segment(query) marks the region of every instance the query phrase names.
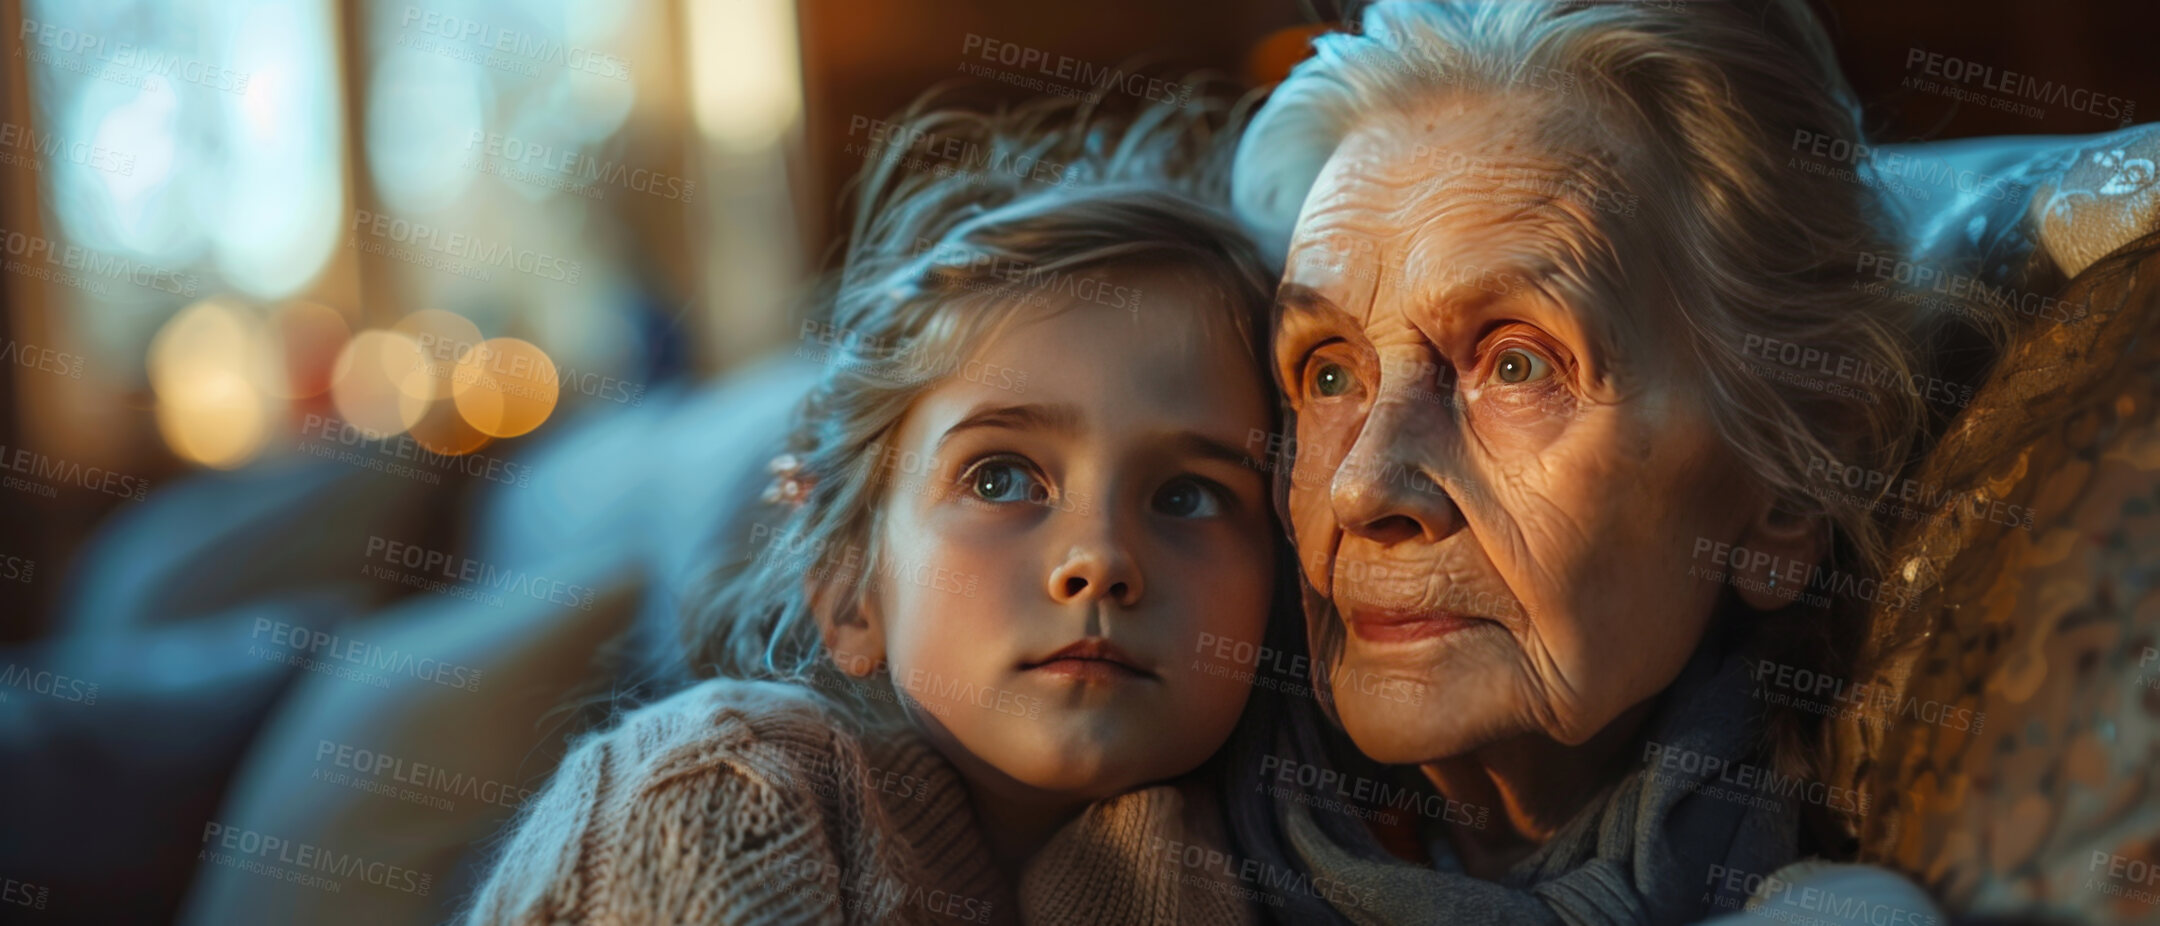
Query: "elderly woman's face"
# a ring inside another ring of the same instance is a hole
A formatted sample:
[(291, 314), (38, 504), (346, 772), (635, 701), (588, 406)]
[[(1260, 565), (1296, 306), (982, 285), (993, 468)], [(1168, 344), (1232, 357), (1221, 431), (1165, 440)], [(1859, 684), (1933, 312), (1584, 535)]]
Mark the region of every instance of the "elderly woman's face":
[(1757, 496), (1714, 434), (1678, 338), (1652, 306), (1583, 304), (1560, 295), (1545, 274), (1565, 225), (1593, 226), (1592, 196), (1552, 195), (1577, 181), (1564, 146), (1539, 141), (1521, 112), (1488, 106), (1375, 123), (1347, 138), (1307, 199), (1288, 257), (1276, 370), (1296, 410), (1296, 463), (1289, 503), (1302, 568), (1348, 627), (1332, 686), (1346, 731), (1372, 758), (1401, 763), (1439, 760), (1526, 733), (1578, 744), (1666, 686), (1701, 638), (1721, 586), (1692, 576), (1697, 543), (1741, 540)]

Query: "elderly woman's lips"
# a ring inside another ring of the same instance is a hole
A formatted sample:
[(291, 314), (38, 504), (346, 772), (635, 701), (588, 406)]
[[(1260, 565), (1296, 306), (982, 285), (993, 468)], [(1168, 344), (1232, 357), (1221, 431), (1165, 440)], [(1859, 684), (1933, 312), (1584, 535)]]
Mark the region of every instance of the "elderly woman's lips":
[(1484, 619), (1445, 611), (1413, 611), (1362, 608), (1353, 610), (1347, 615), (1346, 622), (1351, 633), (1363, 640), (1374, 642), (1399, 642), (1437, 637), (1490, 622)]

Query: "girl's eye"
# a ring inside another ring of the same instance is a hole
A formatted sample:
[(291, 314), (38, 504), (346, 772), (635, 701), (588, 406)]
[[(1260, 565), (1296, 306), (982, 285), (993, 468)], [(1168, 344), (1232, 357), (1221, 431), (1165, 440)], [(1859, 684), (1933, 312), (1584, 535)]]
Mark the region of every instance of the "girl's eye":
[(1221, 491), (1206, 482), (1190, 478), (1180, 478), (1165, 485), (1156, 495), (1155, 504), (1158, 510), (1165, 514), (1180, 518), (1201, 518), (1221, 515), (1225, 507)]
[(1022, 463), (1011, 458), (992, 458), (974, 465), (963, 476), (967, 490), (976, 499), (991, 503), (1007, 503), (1027, 501), (1042, 502), (1047, 500), (1047, 492)]
[(1502, 382), (1510, 384), (1522, 384), (1542, 379), (1552, 373), (1552, 367), (1549, 361), (1530, 351), (1520, 348), (1509, 348), (1498, 355), (1494, 369), (1494, 376)]
[(1352, 378), (1349, 370), (1341, 364), (1330, 361), (1322, 361), (1313, 366), (1307, 391), (1322, 397), (1338, 397), (1348, 392), (1352, 385)]

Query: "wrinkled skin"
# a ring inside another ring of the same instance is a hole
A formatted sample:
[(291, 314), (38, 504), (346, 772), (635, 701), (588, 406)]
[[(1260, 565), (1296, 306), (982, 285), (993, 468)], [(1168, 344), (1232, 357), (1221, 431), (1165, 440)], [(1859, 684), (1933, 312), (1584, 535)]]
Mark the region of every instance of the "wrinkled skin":
[[(1812, 559), (1816, 531), (1777, 513), (1715, 434), (1685, 347), (1666, 309), (1646, 304), (1591, 305), (1555, 286), (1553, 255), (1600, 240), (1590, 228), (1647, 234), (1646, 219), (1597, 215), (1583, 200), (1526, 193), (1582, 176), (1588, 133), (1561, 118), (1537, 123), (1536, 107), (1448, 99), (1413, 114), (1375, 118), (1346, 137), (1307, 199), (1286, 264), (1275, 371), (1295, 410), (1298, 461), (1289, 496), (1291, 526), (1306, 578), (1334, 604), (1327, 618), (1347, 627), (1333, 687), (1342, 723), (1361, 751), (1382, 762), (1419, 764), (1448, 796), (1499, 808), (1519, 841), (1539, 843), (1611, 775), (1650, 701), (1675, 678), (1712, 620), (1723, 584), (1692, 575), (1704, 539)], [(1437, 632), (1393, 635), (1364, 616), (1456, 617), (1405, 625)], [(1435, 165), (1481, 164), (1437, 179)], [(1373, 697), (1364, 692), (1407, 690), (1419, 697)]]

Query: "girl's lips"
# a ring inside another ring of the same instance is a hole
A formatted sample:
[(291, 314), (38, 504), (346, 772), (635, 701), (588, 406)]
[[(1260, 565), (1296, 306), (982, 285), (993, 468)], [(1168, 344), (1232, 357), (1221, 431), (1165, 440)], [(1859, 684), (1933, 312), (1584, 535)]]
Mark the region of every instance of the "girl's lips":
[(1088, 637), (1070, 644), (1039, 660), (1023, 663), (1022, 669), (1088, 681), (1107, 681), (1121, 679), (1150, 679), (1158, 677), (1143, 666), (1142, 662), (1122, 648), (1103, 637)]
[(1485, 619), (1444, 611), (1405, 611), (1382, 609), (1362, 608), (1352, 610), (1346, 617), (1346, 623), (1351, 633), (1368, 642), (1385, 643), (1400, 642), (1438, 637), (1491, 622)]

